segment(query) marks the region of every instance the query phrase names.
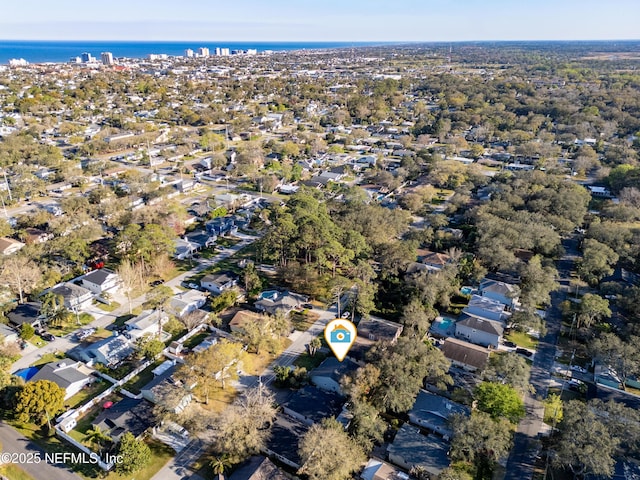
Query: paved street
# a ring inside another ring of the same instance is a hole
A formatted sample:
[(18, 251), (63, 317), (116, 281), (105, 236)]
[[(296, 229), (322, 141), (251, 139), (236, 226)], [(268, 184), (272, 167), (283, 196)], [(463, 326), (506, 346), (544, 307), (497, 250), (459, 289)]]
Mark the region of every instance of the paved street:
[(525, 397), (526, 415), (519, 425), (514, 438), (514, 447), (509, 458), (507, 465), (505, 480), (520, 480), (531, 479), (533, 475), (533, 470), (539, 448), (538, 434), (543, 429), (543, 404), (534, 397), (546, 398), (552, 379), (550, 373), (553, 367), (561, 323), (560, 304), (566, 299), (570, 284), (570, 274), (578, 254), (576, 240), (572, 238), (563, 242), (566, 253), (556, 264), (558, 271), (561, 288), (551, 294), (551, 305), (547, 310), (546, 324), (547, 332), (540, 340), (532, 365), (530, 382), (535, 390), (534, 395), (529, 394)]
[(0, 441), (3, 453), (19, 453), (30, 454), (39, 453), (41, 461), (40, 463), (22, 464), (17, 465), (36, 479), (59, 480), (81, 480), (81, 477), (72, 472), (69, 468), (64, 465), (54, 465), (46, 463), (44, 451), (31, 442), (10, 426), (0, 422)]

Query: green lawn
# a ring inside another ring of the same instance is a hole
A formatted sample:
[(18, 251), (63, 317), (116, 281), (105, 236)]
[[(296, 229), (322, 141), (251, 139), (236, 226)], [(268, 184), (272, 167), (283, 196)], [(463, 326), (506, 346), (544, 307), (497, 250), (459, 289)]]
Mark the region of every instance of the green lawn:
[(128, 314), (122, 315), (116, 318), (112, 325), (115, 327), (120, 327), (124, 325), (126, 321), (130, 319), (135, 317), (135, 308), (134, 310), (134, 314)]
[(40, 348), (46, 345), (48, 343), (40, 337), (41, 336), (35, 335), (29, 339), (28, 342), (37, 347)]
[(193, 336), (184, 342), (183, 346), (186, 348), (192, 349), (193, 348), (203, 341), (203, 340), (209, 336), (209, 332), (204, 332)]
[(123, 388), (134, 394), (139, 394), (141, 388), (152, 380), (154, 376), (152, 370), (154, 369), (162, 363), (162, 360), (154, 362), (145, 369), (135, 376), (124, 385)]
[(98, 379), (94, 383), (84, 388), (66, 401), (65, 404), (72, 408), (76, 408), (87, 403), (91, 399), (97, 396), (101, 393), (108, 389), (112, 384), (103, 379)]
[(34, 478), (19, 467), (13, 464), (7, 464), (0, 467), (0, 476), (4, 478), (5, 477), (9, 480), (35, 480)]
[(292, 324), (295, 330), (301, 331), (305, 331), (309, 329), (317, 320), (319, 318), (318, 315), (309, 310), (304, 310), (301, 312), (291, 312), (290, 316)]
[(242, 241), (242, 240), (236, 238), (228, 237), (221, 237), (217, 239), (216, 244), (223, 247), (230, 247), (234, 246)]
[(106, 312), (112, 312), (121, 306), (118, 302), (112, 301), (111, 301), (109, 305), (103, 304), (102, 302), (98, 302), (96, 303), (97, 307)]
[(522, 332), (511, 331), (508, 335), (505, 336), (506, 339), (515, 343), (520, 347), (531, 349), (537, 349), (538, 339), (532, 337), (526, 333)]
[(47, 353), (41, 356), (38, 360), (31, 364), (31, 366), (39, 366), (59, 360), (65, 359), (65, 355), (57, 352), (55, 353)]
[(304, 353), (297, 358), (294, 363), (295, 366), (302, 367), (306, 368), (307, 371), (311, 371), (313, 369), (317, 367), (327, 358), (327, 354), (321, 352), (317, 352), (314, 356), (310, 356), (308, 353)]
[(133, 479), (138, 480), (150, 480), (176, 453), (169, 447), (157, 441), (148, 439), (144, 441), (149, 445), (151, 452), (151, 462), (144, 468), (132, 475), (121, 476), (115, 472), (111, 472), (105, 477), (101, 477), (107, 480), (129, 480)]

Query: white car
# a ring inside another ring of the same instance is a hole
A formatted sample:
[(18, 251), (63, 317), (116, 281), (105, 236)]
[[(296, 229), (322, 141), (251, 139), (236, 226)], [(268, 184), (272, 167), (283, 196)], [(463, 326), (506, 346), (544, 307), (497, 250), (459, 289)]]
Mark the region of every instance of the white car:
[(199, 286), (197, 284), (193, 283), (189, 283), (187, 284), (188, 288), (193, 289), (199, 290)]
[(342, 318), (347, 319), (345, 318), (350, 318), (351, 315), (350, 312), (346, 311), (347, 312), (343, 312), (341, 316)]
[(573, 371), (574, 371), (585, 374), (588, 373), (587, 369), (584, 368), (577, 365), (573, 365), (569, 368)]

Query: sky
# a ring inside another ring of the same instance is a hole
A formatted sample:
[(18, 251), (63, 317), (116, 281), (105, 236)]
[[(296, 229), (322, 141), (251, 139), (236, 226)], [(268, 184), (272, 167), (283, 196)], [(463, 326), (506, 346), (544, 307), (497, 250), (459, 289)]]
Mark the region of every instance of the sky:
[(339, 41), (394, 42), (498, 40), (585, 40), (640, 39), (640, 6), (638, 0), (234, 0), (112, 0), (101, 2), (93, 0), (3, 0), (0, 12), (0, 40), (162, 40), (189, 41), (193, 40), (262, 41)]

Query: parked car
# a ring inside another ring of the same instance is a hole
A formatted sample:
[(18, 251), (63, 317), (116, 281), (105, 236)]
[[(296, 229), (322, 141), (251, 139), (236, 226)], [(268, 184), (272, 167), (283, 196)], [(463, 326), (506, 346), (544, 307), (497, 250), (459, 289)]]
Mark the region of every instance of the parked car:
[(197, 284), (193, 283), (189, 283), (188, 282), (187, 287), (191, 289), (196, 289), (197, 291), (200, 287)]
[(506, 347), (511, 348), (517, 348), (517, 344), (511, 341), (503, 341), (503, 345)]
[(350, 318), (351, 314), (351, 313), (347, 311), (342, 313), (341, 317), (345, 319)]
[(148, 284), (152, 287), (155, 287), (160, 285), (164, 283), (163, 280), (158, 279), (160, 280), (155, 280), (149, 283), (151, 284)]
[(573, 365), (569, 368), (573, 371), (574, 371), (585, 374), (588, 373), (587, 369), (584, 368), (577, 365)]
[(314, 307), (313, 305), (309, 303), (306, 303), (301, 305), (303, 309), (313, 309)]
[(572, 379), (568, 382), (568, 386), (570, 390), (578, 391), (584, 384), (585, 386), (584, 382), (581, 381), (576, 379)]
[(45, 332), (40, 335), (45, 341), (51, 342), (55, 340), (55, 336), (47, 332)]
[(518, 347), (520, 348), (516, 348), (515, 352), (518, 354), (521, 354), (527, 357), (531, 357), (533, 354), (534, 353), (524, 348), (522, 348)]

